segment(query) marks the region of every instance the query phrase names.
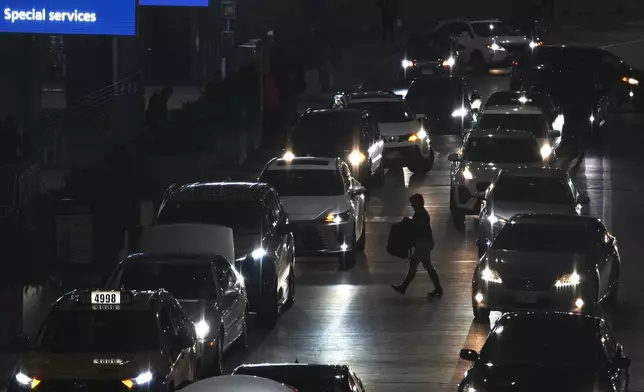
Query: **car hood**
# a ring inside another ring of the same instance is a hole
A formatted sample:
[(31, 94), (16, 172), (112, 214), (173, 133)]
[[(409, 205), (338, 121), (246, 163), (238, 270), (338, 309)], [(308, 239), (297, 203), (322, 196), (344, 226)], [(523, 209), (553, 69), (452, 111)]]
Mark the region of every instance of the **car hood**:
[(411, 134), (419, 131), (421, 127), (420, 123), (417, 121), (407, 121), (409, 122), (393, 123), (378, 123), (382, 136), (386, 138), (389, 137), (405, 135)]
[(161, 350), (130, 353), (104, 353), (80, 354), (32, 352), (25, 355), (18, 365), (22, 372), (28, 375), (36, 375), (41, 379), (66, 379), (89, 380), (96, 379), (107, 380), (120, 380), (132, 378), (150, 368), (154, 374), (154, 370), (166, 369), (170, 364)]
[(572, 214), (576, 214), (575, 205), (539, 203), (511, 202), (506, 202), (494, 201), (491, 210), (494, 215), (502, 219), (508, 220), (513, 216), (519, 213), (551, 213)]
[(565, 274), (583, 270), (588, 261), (588, 256), (582, 254), (566, 253), (530, 252), (490, 249), (486, 254), (486, 261), (488, 266), (496, 271), (500, 274), (502, 279), (515, 278), (553, 279), (553, 281)]
[(503, 366), (481, 367), (476, 369), (474, 378), (474, 386), (477, 390), (492, 391), (496, 390), (537, 392), (543, 391), (564, 392), (589, 392), (593, 391), (598, 379), (598, 372), (593, 369), (579, 369), (565, 366), (559, 367), (546, 367), (523, 365), (501, 365)]
[(462, 167), (467, 167), (476, 181), (485, 181), (492, 182), (496, 177), (500, 170), (507, 169), (511, 169), (521, 167), (543, 167), (543, 162), (531, 164), (519, 163), (501, 163), (485, 162), (469, 161), (465, 160)]
[(347, 211), (351, 208), (351, 204), (346, 196), (342, 195), (338, 196), (326, 196), (322, 197), (300, 196), (291, 196), (281, 197), (282, 205), (292, 221), (299, 221), (314, 220), (331, 213), (339, 213)]

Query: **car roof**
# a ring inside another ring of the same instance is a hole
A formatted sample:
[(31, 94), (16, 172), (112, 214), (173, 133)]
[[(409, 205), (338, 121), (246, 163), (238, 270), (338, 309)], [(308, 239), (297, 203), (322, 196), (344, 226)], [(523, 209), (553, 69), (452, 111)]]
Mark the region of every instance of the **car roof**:
[(301, 157), (297, 157), (290, 159), (278, 158), (270, 161), (265, 170), (268, 171), (301, 170), (318, 170), (333, 171), (338, 170), (339, 165), (338, 158)]
[(597, 329), (604, 322), (601, 318), (590, 315), (570, 312), (548, 311), (543, 311), (539, 312), (513, 312), (504, 314), (498, 321), (496, 325), (506, 325), (510, 324), (514, 321), (521, 321), (528, 320), (532, 323), (546, 323), (551, 324), (556, 323), (560, 324), (567, 323), (571, 323), (571, 328), (580, 327), (589, 327)]
[(543, 114), (543, 110), (538, 107), (528, 105), (524, 106), (510, 105), (493, 105), (488, 107), (483, 111), (481, 115), (490, 114), (509, 114), (532, 115), (539, 115)]
[(603, 226), (600, 220), (594, 217), (571, 214), (543, 213), (521, 213), (514, 216), (509, 221), (514, 224), (538, 224), (555, 225), (559, 224), (566, 225), (577, 225), (581, 226), (601, 224)]
[[(533, 91), (497, 91), (490, 95), (487, 101), (488, 102), (494, 99), (503, 100), (514, 101), (518, 104), (522, 104), (518, 100), (522, 97), (524, 97), (529, 101), (525, 103), (528, 104), (535, 100), (545, 100), (552, 99), (551, 95), (545, 92)], [(514, 103), (509, 103), (506, 105), (510, 105)], [(491, 106), (497, 106), (496, 104)]]
[(561, 169), (545, 166), (540, 168), (534, 167), (527, 167), (523, 168), (519, 167), (506, 169), (502, 169), (500, 173), (501, 176), (522, 177), (528, 177), (551, 178), (559, 178), (564, 179), (568, 178), (567, 172)]
[(492, 130), (478, 129), (473, 129), (468, 133), (468, 138), (492, 138), (515, 139), (534, 139), (536, 140), (534, 136), (531, 132), (522, 130), (496, 129)]
[(171, 199), (188, 200), (194, 199), (198, 196), (206, 199), (215, 198), (218, 196), (235, 194), (233, 195), (245, 196), (248, 198), (259, 198), (267, 191), (272, 189), (271, 185), (266, 183), (252, 182), (196, 182), (198, 183), (187, 184), (180, 187), (171, 194)]
[(470, 19), (466, 21), (472, 24), (485, 23), (501, 23), (501, 20), (497, 19)]
[(364, 111), (358, 109), (350, 108), (334, 108), (332, 109), (313, 109), (306, 112), (301, 116), (308, 116), (306, 117), (315, 116), (336, 116), (344, 114), (347, 115), (354, 115), (359, 118), (364, 114)]
[[(172, 224), (160, 224), (147, 227), (143, 230), (140, 241), (140, 250), (147, 253), (160, 254), (178, 254), (220, 256), (230, 261), (235, 261), (234, 236), (232, 228), (220, 225), (193, 223), (176, 223)], [(261, 219), (258, 214), (257, 219)]]
[(551, 45), (543, 45), (536, 48), (535, 50), (540, 51), (547, 49), (555, 50), (558, 49), (564, 51), (575, 51), (600, 52), (604, 52), (604, 49), (592, 46), (582, 45), (555, 45), (549, 44)]
[(346, 94), (350, 100), (375, 99), (397, 100), (398, 101), (402, 99), (392, 91), (388, 90), (363, 90), (356, 92), (351, 92)]
[(199, 265), (204, 264), (209, 264), (215, 261), (218, 257), (216, 256), (200, 254), (170, 254), (172, 253), (165, 254), (143, 253), (135, 253), (128, 256), (120, 262), (121, 264), (128, 263), (151, 263), (186, 264), (195, 264)]
[(253, 369), (269, 370), (278, 372), (297, 373), (300, 375), (305, 374), (313, 375), (317, 377), (330, 378), (341, 375), (350, 368), (346, 365), (324, 364), (285, 363), (265, 363), (261, 364), (245, 364), (238, 367), (234, 370), (233, 374), (243, 373), (245, 372), (252, 373)]
[(184, 392), (206, 392), (219, 391), (242, 392), (293, 392), (292, 388), (266, 378), (241, 375), (227, 375), (225, 376), (211, 377), (197, 381), (188, 385), (181, 389)]
[[(172, 298), (170, 294), (163, 290), (135, 291), (129, 290), (121, 291), (121, 297), (123, 302), (123, 294), (128, 293), (132, 294), (126, 304), (122, 302), (120, 309), (125, 310), (146, 311), (150, 311), (154, 310), (156, 305), (154, 299), (161, 299), (158, 303), (164, 302), (162, 300)], [(101, 291), (101, 289), (90, 289), (86, 290), (76, 290), (66, 293), (57, 300), (54, 305), (55, 309), (63, 311), (93, 311), (96, 305), (92, 305), (89, 300), (92, 291)], [(104, 305), (107, 306), (116, 306), (114, 305)]]

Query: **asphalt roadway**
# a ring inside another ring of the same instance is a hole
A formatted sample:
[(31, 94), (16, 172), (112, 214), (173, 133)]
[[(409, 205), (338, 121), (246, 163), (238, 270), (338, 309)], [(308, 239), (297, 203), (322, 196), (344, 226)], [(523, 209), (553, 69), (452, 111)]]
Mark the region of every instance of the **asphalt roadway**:
[[(411, 176), (405, 169), (387, 172), (384, 186), (373, 193), (368, 205), (367, 250), (352, 270), (339, 272), (333, 260), (299, 259), (297, 263), (297, 296), (295, 305), (280, 317), (277, 327), (269, 333), (256, 332), (247, 353), (232, 353), (227, 360), (230, 369), (241, 363), (285, 362), (350, 364), (362, 379), (368, 391), (454, 391), (469, 365), (458, 357), (460, 348), (480, 349), (491, 327), (473, 322), (470, 295), (472, 273), (476, 260), (475, 233), (471, 219), (459, 231), (451, 221), (448, 204), (449, 186), (449, 165), (447, 155), (459, 148), (460, 140), (456, 137), (434, 138), (437, 155), (434, 169), (424, 177)], [(588, 213), (601, 219), (618, 239), (622, 262), (621, 288), (618, 308), (600, 310), (601, 316), (607, 319), (632, 360), (630, 387), (632, 391), (644, 391), (644, 277), (644, 265), (641, 258), (644, 230), (641, 226), (644, 221), (644, 115), (629, 113), (613, 114), (607, 125), (606, 136), (602, 145), (589, 151), (574, 174), (577, 187), (591, 198)], [(444, 284), (445, 294), (442, 298), (429, 300), (425, 294), (434, 288), (421, 266), (415, 280), (404, 297), (394, 291), (388, 285), (400, 283), (406, 271), (406, 262), (388, 255), (385, 249), (390, 225), (412, 214), (407, 199), (413, 193), (422, 193), (431, 216), (436, 245), (432, 258)], [(644, 32), (637, 37), (594, 37), (633, 66), (644, 68)], [(508, 81), (504, 75), (474, 78), (471, 83), (485, 96), (493, 91), (505, 89)], [(501, 315), (492, 312), (491, 324)]]

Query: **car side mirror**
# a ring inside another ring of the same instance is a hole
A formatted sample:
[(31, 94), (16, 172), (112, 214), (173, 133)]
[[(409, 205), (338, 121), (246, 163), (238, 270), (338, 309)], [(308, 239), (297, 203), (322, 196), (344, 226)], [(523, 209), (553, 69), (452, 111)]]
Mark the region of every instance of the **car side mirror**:
[(554, 130), (549, 132), (549, 136), (553, 138), (561, 137), (562, 134), (561, 131), (557, 130)]
[(590, 203), (590, 198), (588, 196), (584, 195), (578, 197), (578, 203), (582, 205), (586, 205)]
[(461, 359), (473, 362), (477, 361), (479, 359), (479, 355), (476, 351), (467, 349), (463, 349), (460, 351), (460, 355), (459, 355)]
[(14, 352), (21, 353), (26, 352), (29, 348), (31, 344), (31, 341), (29, 337), (25, 335), (17, 335), (11, 340), (10, 347)]
[(631, 366), (631, 362), (630, 358), (624, 357), (618, 357), (614, 359), (613, 359), (610, 364), (611, 367), (617, 370), (627, 369)]
[(424, 114), (419, 114), (421, 113), (417, 114), (416, 115), (416, 119), (420, 120), (424, 120), (426, 117), (426, 115)]
[(455, 153), (451, 153), (448, 155), (448, 159), (450, 162), (454, 162), (459, 161), (459, 154)]

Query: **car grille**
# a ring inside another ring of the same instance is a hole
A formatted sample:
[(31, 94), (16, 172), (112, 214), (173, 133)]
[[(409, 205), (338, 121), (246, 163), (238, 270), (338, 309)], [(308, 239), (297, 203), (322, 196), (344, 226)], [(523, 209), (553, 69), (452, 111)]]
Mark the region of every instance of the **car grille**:
[(38, 386), (37, 390), (44, 392), (74, 392), (79, 391), (104, 392), (111, 392), (128, 391), (127, 387), (119, 381), (87, 380), (43, 380)]
[(403, 142), (408, 141), (409, 137), (413, 134), (405, 134), (407, 135), (393, 136), (384, 137), (385, 143), (392, 143)]
[(509, 290), (530, 291), (545, 291), (550, 289), (555, 283), (552, 281), (540, 279), (531, 279), (515, 278), (513, 279), (508, 279), (503, 281), (504, 287)]
[(326, 248), (324, 241), (317, 228), (300, 224), (301, 225), (296, 224), (293, 231), (294, 233), (295, 246), (296, 250), (322, 250)]
[(476, 187), (477, 191), (481, 192), (485, 192), (488, 188), (490, 186), (491, 182), (478, 182), (476, 185)]

